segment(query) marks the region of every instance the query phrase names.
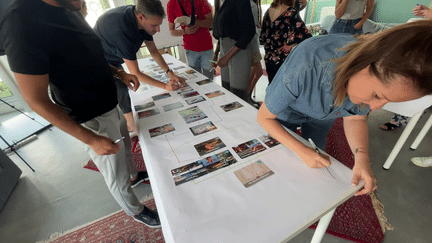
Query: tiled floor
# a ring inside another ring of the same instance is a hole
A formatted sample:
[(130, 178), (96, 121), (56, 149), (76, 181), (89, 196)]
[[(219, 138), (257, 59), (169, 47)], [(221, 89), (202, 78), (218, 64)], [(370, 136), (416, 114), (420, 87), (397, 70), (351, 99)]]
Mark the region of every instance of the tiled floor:
[[(5, 206), (0, 215), (0, 242), (28, 243), (46, 239), (53, 233), (67, 230), (91, 222), (120, 209), (110, 194), (99, 173), (82, 168), (82, 164), (89, 159), (80, 142), (56, 128), (52, 128), (38, 135), (37, 139), (17, 150), (37, 172), (33, 172), (15, 155), (10, 155), (11, 159), (22, 169), (23, 173), (20, 180)], [(398, 156), (392, 167), (387, 171), (382, 169), (382, 165), (402, 131), (402, 128), (387, 132), (379, 130), (378, 126), (388, 120), (392, 114), (384, 111), (371, 112), (369, 118), (370, 152), (371, 160), (379, 185), (379, 198), (384, 204), (389, 223), (395, 227), (395, 231), (387, 231), (384, 243), (431, 242), (432, 236), (432, 193), (430, 189), (432, 182), (432, 168), (421, 168), (412, 164), (409, 159), (414, 156), (428, 156), (432, 155), (430, 144), (432, 140), (432, 132), (429, 132), (417, 150), (413, 151), (408, 148), (432, 111), (428, 111), (422, 118)], [(314, 231), (307, 229), (289, 242), (309, 242)], [(267, 83), (264, 76), (257, 85), (256, 100), (263, 100)], [(140, 198), (152, 192), (149, 185), (143, 184), (134, 190)], [(348, 241), (325, 234), (323, 242), (339, 243)], [(17, 128), (20, 131), (28, 126), (23, 125)], [(0, 120), (6, 116), (0, 116)]]

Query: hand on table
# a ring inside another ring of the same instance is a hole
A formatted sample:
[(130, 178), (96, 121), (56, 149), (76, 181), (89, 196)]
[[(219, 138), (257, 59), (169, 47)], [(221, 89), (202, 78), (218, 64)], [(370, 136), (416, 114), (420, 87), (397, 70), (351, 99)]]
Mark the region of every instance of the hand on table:
[(313, 149), (309, 147), (308, 147), (301, 153), (303, 154), (297, 154), (297, 155), (306, 166), (310, 168), (322, 168), (330, 166), (331, 164), (329, 156), (322, 154), (317, 153), (316, 150)]
[(120, 143), (115, 144), (114, 141), (109, 138), (95, 134), (94, 135), (92, 139), (88, 145), (99, 155), (108, 155), (117, 153), (120, 149), (121, 146)]
[(367, 194), (377, 189), (377, 181), (371, 168), (370, 163), (358, 163), (357, 160), (353, 168), (353, 175), (352, 184), (357, 186), (361, 178), (362, 179), (364, 180), (365, 184), (364, 188), (356, 193), (356, 196)]
[[(171, 72), (170, 73), (169, 75), (170, 79), (170, 83), (176, 86), (183, 87), (188, 85), (185, 80), (184, 78), (178, 76)], [(178, 89), (177, 87), (176, 89)]]
[(180, 86), (174, 83), (173, 83), (169, 82), (171, 83), (165, 83), (164, 88), (166, 91), (172, 91), (176, 90), (180, 88)]

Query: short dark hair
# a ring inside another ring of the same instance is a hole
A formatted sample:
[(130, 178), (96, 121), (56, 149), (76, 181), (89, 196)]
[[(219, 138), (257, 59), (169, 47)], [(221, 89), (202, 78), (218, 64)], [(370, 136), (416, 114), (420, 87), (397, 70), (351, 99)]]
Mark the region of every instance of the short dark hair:
[(141, 14), (145, 16), (143, 17), (149, 18), (155, 15), (160, 17), (163, 18), (165, 17), (165, 11), (162, 4), (160, 0), (137, 0), (136, 7), (136, 11)]

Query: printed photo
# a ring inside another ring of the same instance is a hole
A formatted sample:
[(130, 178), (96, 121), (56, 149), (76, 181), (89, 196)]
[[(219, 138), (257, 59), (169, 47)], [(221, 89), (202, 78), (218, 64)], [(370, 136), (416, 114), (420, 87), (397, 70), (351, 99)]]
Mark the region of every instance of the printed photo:
[(197, 103), (204, 101), (205, 101), (204, 97), (201, 96), (197, 96), (199, 97), (196, 97), (185, 100), (187, 103), (189, 105)]
[(213, 82), (209, 79), (206, 79), (201, 81), (195, 82), (200, 86), (204, 85), (210, 83), (211, 83)]
[(180, 108), (185, 106), (180, 102), (176, 102), (176, 103), (169, 104), (162, 107), (165, 112), (175, 109)]
[(136, 111), (137, 112), (151, 107), (155, 106), (155, 104), (152, 100), (152, 102), (144, 103), (146, 104), (138, 105), (134, 106), (134, 107)]
[(191, 91), (183, 93), (180, 94), (182, 98), (188, 98), (199, 95), (200, 94), (196, 91)]
[(233, 102), (220, 106), (225, 112), (231, 111), (239, 108), (243, 107), (243, 105), (236, 101), (234, 102)]
[(163, 99), (170, 97), (172, 96), (168, 93), (164, 93), (159, 95), (153, 96), (152, 97), (154, 101), (155, 101)]
[(151, 138), (164, 134), (171, 132), (175, 130), (172, 123), (168, 124), (165, 124), (165, 125), (150, 129), (149, 130), (150, 136)]
[(270, 148), (271, 148), (279, 144), (280, 144), (280, 142), (274, 138), (269, 134), (265, 135), (261, 137), (259, 137), (260, 140)]
[(173, 70), (177, 70), (185, 68), (185, 66), (181, 66), (173, 68)]
[(233, 147), (233, 149), (238, 155), (241, 159), (243, 159), (257, 153), (265, 150), (266, 149), (257, 139), (253, 139), (253, 140), (248, 141), (237, 146), (238, 147)]
[(207, 154), (222, 148), (226, 146), (219, 137), (215, 137), (215, 138), (208, 140), (198, 144), (194, 145), (195, 149), (196, 149), (200, 156)]
[(187, 92), (194, 90), (188, 85), (189, 86), (185, 86), (177, 90), (178, 95), (179, 94)]
[(184, 110), (180, 111), (179, 112), (179, 113), (185, 121), (187, 124), (193, 122), (203, 119), (207, 118), (207, 115), (204, 114), (201, 109), (200, 109), (196, 106)]
[(192, 127), (189, 128), (193, 134), (195, 136), (211, 131), (217, 129), (217, 127), (210, 121), (205, 123)]
[(233, 164), (237, 162), (237, 161), (230, 152), (228, 149), (222, 152), (205, 158), (184, 166), (171, 170), (174, 182), (176, 186), (208, 174)]
[(204, 94), (209, 98), (214, 98), (225, 94), (220, 90), (217, 90), (219, 91), (215, 91), (210, 93)]
[(158, 108), (154, 108), (152, 109), (143, 111), (138, 113), (138, 117), (141, 118), (145, 118), (159, 114), (160, 114), (160, 112)]
[(247, 188), (256, 183), (274, 174), (274, 172), (269, 168), (260, 160), (257, 161), (238, 170), (234, 172), (236, 176), (245, 187)]

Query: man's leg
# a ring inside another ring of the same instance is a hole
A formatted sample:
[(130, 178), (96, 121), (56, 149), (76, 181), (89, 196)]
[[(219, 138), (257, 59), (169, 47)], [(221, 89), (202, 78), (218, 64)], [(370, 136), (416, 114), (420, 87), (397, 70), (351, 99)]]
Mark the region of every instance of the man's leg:
[[(224, 67), (221, 67), (221, 81), (222, 87), (223, 87), (228, 90), (230, 90), (230, 82), (229, 69), (228, 65)], [(226, 37), (224, 38), (220, 38), (220, 53), (219, 58), (223, 57), (229, 50), (232, 46), (230, 44), (230, 39)]]
[(210, 60), (213, 60), (214, 50), (212, 49), (206, 51), (200, 52), (200, 65), (202, 70), (202, 74), (211, 80), (213, 80), (214, 76), (214, 71), (212, 70), (212, 66)]
[(115, 81), (117, 89), (117, 95), (119, 103), (119, 107), (120, 107), (127, 121), (127, 125), (129, 129), (130, 129), (137, 134), (137, 129), (133, 116), (130, 97), (129, 95), (128, 88), (122, 81), (116, 78)]
[[(242, 99), (248, 102), (249, 78), (252, 62), (252, 45), (248, 45), (246, 49), (238, 51), (230, 60), (228, 63), (230, 80), (230, 90), (236, 95)], [(231, 39), (231, 46), (234, 46), (235, 40)]]

